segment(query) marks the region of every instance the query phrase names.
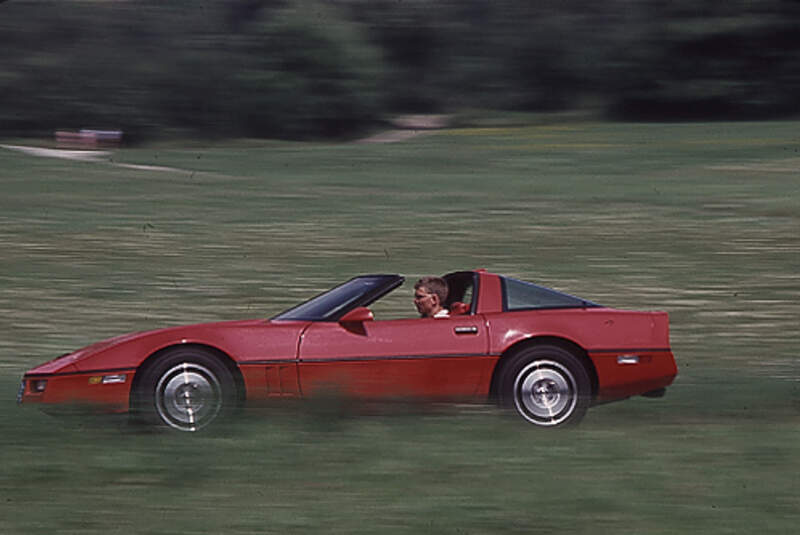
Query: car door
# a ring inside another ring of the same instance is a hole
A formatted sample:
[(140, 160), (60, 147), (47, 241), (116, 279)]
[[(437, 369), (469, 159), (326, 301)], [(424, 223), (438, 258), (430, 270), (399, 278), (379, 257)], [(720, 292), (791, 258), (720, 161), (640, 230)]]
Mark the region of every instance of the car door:
[(313, 323), (302, 336), (299, 349), (298, 371), (303, 397), (328, 391), (369, 398), (415, 398), (448, 399), (468, 398), (487, 390), (492, 367), (496, 359), (487, 354), (488, 346), (487, 326), (480, 315), (445, 318), (404, 319), (381, 321), (366, 321), (355, 325), (332, 322)]

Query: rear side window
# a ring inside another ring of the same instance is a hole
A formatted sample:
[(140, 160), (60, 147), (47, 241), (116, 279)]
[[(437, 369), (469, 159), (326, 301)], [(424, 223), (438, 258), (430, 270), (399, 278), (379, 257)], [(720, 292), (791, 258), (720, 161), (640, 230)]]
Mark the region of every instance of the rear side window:
[(531, 283), (510, 278), (502, 278), (505, 310), (510, 311), (519, 310), (565, 308), (584, 308), (601, 306), (589, 301)]

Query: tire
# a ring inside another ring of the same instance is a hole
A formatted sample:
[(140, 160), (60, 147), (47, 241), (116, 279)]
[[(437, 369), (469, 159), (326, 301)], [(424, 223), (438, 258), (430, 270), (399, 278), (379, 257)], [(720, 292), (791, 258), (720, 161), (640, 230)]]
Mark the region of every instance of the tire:
[(514, 410), (527, 421), (537, 426), (546, 427), (563, 427), (577, 424), (584, 416), (591, 400), (591, 385), (588, 373), (580, 359), (567, 350), (557, 346), (547, 345), (527, 347), (512, 355), (500, 371), (499, 380), (499, 399), (503, 406)]
[(236, 405), (236, 386), (231, 373), (217, 356), (205, 349), (188, 347), (170, 350), (144, 370), (144, 374), (135, 392), (134, 410), (138, 419), (157, 425), (163, 425), (180, 431), (193, 432), (201, 429), (229, 414)]

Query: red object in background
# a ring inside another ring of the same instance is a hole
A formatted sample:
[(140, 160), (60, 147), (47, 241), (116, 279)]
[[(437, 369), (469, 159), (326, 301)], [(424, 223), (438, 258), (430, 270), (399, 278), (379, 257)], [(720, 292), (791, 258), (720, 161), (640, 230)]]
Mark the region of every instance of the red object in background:
[(121, 336), (70, 353), (26, 372), (18, 401), (47, 407), (63, 403), (82, 403), (120, 412), (132, 411), (148, 421), (186, 431), (198, 430), (241, 404), (258, 404), (275, 398), (303, 398), (332, 393), (366, 399), (496, 400), (535, 425), (547, 427), (577, 423), (592, 404), (639, 395), (659, 397), (678, 372), (670, 349), (668, 315), (662, 312), (636, 312), (611, 309), (537, 285), (479, 270), (446, 274), (450, 292), (445, 304), (455, 312), (448, 318), (375, 320), (368, 306), (402, 284), (400, 275), (369, 275), (357, 277), (271, 319), (191, 325)]

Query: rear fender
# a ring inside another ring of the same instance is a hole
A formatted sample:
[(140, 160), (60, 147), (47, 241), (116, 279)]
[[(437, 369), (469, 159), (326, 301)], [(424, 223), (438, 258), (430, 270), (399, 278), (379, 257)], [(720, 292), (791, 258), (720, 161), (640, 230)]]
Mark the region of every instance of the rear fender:
[(590, 379), (592, 391), (592, 398), (594, 399), (596, 395), (598, 387), (598, 377), (597, 372), (593, 363), (586, 352), (581, 346), (570, 340), (564, 338), (551, 336), (538, 336), (519, 341), (505, 350), (496, 364), (493, 373), (490, 389), (490, 399), (497, 399), (498, 380), (503, 366), (515, 354), (521, 350), (539, 345), (553, 345), (564, 349), (579, 358), (584, 365)]

